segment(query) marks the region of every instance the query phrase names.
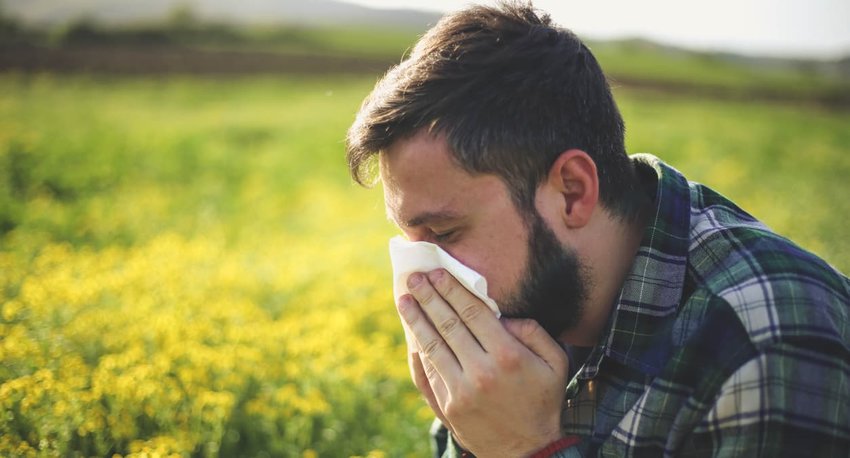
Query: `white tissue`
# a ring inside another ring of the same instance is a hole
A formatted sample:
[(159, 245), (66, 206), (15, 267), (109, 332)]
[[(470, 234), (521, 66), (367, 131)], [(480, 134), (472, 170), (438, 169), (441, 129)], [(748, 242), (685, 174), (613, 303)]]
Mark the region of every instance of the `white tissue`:
[(495, 301), (488, 296), (486, 279), (481, 275), (452, 257), (444, 250), (437, 245), (427, 242), (410, 242), (399, 236), (390, 239), (389, 246), (390, 256), (393, 269), (394, 287), (394, 295), (396, 302), (404, 294), (408, 293), (407, 279), (412, 273), (419, 272), (425, 273), (438, 268), (444, 268), (453, 276), (468, 290), (480, 299), (493, 311), (497, 318), (501, 316), (499, 309)]
[[(390, 256), (393, 270), (394, 288), (394, 297), (397, 304), (400, 297), (409, 292), (407, 285), (407, 279), (412, 273), (419, 272), (425, 273), (438, 268), (444, 268), (453, 276), (468, 290), (484, 302), (494, 313), (498, 319), (501, 315), (496, 302), (487, 295), (487, 282), (484, 277), (452, 257), (445, 251), (437, 245), (426, 242), (410, 242), (399, 236), (390, 239), (389, 246)], [(417, 351), (419, 347), (416, 342), (406, 324), (402, 321), (408, 348), (411, 352)]]

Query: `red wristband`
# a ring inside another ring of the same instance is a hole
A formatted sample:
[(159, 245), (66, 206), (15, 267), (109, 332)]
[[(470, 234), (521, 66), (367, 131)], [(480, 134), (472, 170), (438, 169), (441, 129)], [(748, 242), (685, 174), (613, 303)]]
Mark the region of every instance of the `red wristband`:
[(544, 448), (532, 454), (529, 458), (549, 458), (555, 453), (577, 444), (578, 444), (580, 440), (579, 436), (571, 435), (573, 436), (567, 436), (551, 443)]

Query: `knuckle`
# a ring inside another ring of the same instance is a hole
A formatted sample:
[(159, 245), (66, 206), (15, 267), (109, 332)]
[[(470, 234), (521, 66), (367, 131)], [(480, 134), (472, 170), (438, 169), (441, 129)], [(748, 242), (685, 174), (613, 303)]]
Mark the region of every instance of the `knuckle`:
[(440, 349), (441, 345), (441, 340), (435, 339), (430, 341), (425, 345), (423, 347), (423, 351), (427, 357), (431, 357)]
[(433, 301), (435, 294), (434, 290), (431, 288), (422, 288), (416, 291), (420, 298), (420, 304), (430, 303)]
[(493, 371), (488, 369), (484, 369), (477, 371), (472, 375), (471, 380), (473, 386), (477, 392), (488, 392), (493, 389), (496, 379), (496, 377)]
[(433, 380), (436, 378), (437, 374), (436, 367), (432, 364), (428, 363), (424, 365), (424, 372), (428, 380)]
[(435, 279), (433, 284), (437, 288), (445, 295), (452, 295), (455, 291), (455, 287), (453, 283), (449, 281), (449, 276), (444, 274), (439, 276)]
[(504, 348), (497, 351), (494, 356), (498, 366), (504, 370), (515, 370), (520, 366), (521, 360), (520, 353), (516, 349), (510, 348)]
[(459, 324), (458, 319), (454, 317), (449, 317), (451, 318), (446, 319), (439, 324), (438, 329), (441, 334), (445, 336), (451, 335), (457, 329)]
[(463, 320), (468, 322), (474, 320), (482, 313), (483, 309), (479, 304), (471, 303), (461, 308), (461, 315)]

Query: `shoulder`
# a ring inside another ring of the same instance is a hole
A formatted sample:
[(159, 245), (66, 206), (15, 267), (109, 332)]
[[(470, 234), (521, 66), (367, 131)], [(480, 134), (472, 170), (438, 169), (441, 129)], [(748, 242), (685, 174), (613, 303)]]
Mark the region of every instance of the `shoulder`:
[(683, 445), (682, 452), (700, 446), (744, 455), (795, 456), (800, 452), (833, 456), (837, 452), (846, 454), (850, 436), (846, 420), (850, 411), (850, 299), (850, 281), (820, 258), (774, 232), (730, 201), (707, 187), (691, 183), (691, 209), (685, 293), (673, 328), (673, 338), (695, 374), (693, 397), (702, 408), (693, 411), (690, 441)]
[(691, 184), (691, 217), (687, 274), (692, 284), (692, 293), (685, 303), (694, 302), (693, 306), (705, 306), (709, 303), (716, 307), (726, 307), (731, 312), (729, 317), (739, 322), (754, 345), (760, 347), (779, 342), (790, 342), (806, 339), (831, 341), (850, 353), (850, 281), (820, 258), (778, 235), (724, 197), (702, 185)]

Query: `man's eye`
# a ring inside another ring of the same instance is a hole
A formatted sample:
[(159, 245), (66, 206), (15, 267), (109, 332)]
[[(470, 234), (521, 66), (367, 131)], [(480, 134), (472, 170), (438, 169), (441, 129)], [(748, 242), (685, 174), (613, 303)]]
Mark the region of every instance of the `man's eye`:
[(439, 242), (447, 242), (451, 240), (454, 235), (455, 235), (456, 231), (446, 231), (448, 232), (438, 233), (434, 233), (434, 239)]

